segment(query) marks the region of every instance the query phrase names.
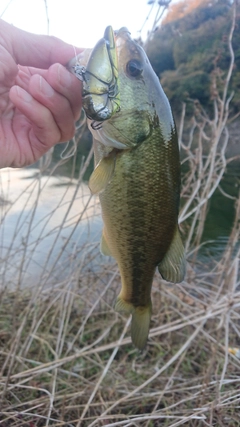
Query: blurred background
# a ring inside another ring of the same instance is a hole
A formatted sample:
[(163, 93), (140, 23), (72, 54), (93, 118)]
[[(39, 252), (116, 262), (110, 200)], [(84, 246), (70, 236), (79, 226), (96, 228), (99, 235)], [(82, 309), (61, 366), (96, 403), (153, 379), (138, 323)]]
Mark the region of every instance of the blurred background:
[(131, 346), (129, 335), (129, 319), (114, 312), (114, 302), (120, 287), (120, 277), (115, 261), (100, 254), (99, 247), (102, 225), (98, 198), (91, 196), (87, 183), (93, 168), (92, 140), (82, 118), (78, 124), (74, 142), (58, 145), (33, 166), (19, 170), (3, 169), (0, 175), (0, 385), (0, 422), (5, 426), (95, 426), (225, 426), (239, 426), (240, 292), (239, 264), (240, 250), (240, 145), (239, 139), (240, 117), (240, 6), (237, 0), (126, 0), (78, 1), (58, 2), (54, 0), (1, 0), (0, 17), (18, 27), (31, 32), (54, 35), (75, 46), (92, 47), (102, 36), (107, 24), (116, 29), (126, 25), (136, 40), (143, 46), (171, 104), (178, 131), (182, 165), (182, 190), (179, 223), (185, 245), (188, 264), (185, 281), (179, 285), (166, 284), (157, 273), (153, 285), (153, 314), (149, 343), (145, 351), (140, 353)]
[(144, 37), (151, 28), (153, 24), (156, 12), (158, 8), (158, 3), (155, 4), (143, 31), (141, 31), (143, 25), (152, 7), (152, 5), (144, 0), (138, 2), (134, 1), (121, 0), (121, 4), (115, 0), (92, 1), (86, 2), (71, 0), (67, 2), (60, 2), (56, 0), (35, 0), (34, 2), (30, 0), (2, 0), (0, 14), (3, 19), (12, 24), (27, 31), (35, 33), (54, 35), (69, 43), (79, 47), (93, 47), (97, 41), (103, 36), (104, 29), (110, 24), (114, 29), (118, 29), (124, 26), (128, 27), (131, 32), (133, 37), (138, 37), (141, 32)]

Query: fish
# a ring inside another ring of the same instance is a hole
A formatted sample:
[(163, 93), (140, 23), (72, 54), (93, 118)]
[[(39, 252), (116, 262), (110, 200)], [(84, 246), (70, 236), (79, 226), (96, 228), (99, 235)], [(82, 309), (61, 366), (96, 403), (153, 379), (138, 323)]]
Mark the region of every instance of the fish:
[(176, 128), (169, 102), (143, 48), (131, 38), (130, 32), (124, 27), (114, 32), (110, 25), (105, 31), (104, 36), (91, 51), (72, 60), (68, 66), (83, 83), (82, 103), (93, 138), (95, 167), (89, 181), (91, 193), (99, 195), (103, 222), (103, 229), (100, 247), (102, 254), (114, 257), (117, 262), (121, 278), (121, 290), (117, 298), (115, 306), (116, 311), (131, 314), (131, 338), (134, 345), (141, 350), (145, 348), (148, 338), (152, 311), (151, 292), (154, 275), (157, 268), (164, 280), (175, 283), (183, 282), (186, 266), (184, 247), (180, 234), (178, 223), (181, 178), (179, 146)]

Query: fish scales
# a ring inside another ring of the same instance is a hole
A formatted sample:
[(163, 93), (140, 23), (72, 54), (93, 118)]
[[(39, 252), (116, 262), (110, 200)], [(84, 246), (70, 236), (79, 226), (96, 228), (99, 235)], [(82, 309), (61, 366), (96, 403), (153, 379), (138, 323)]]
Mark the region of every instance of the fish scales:
[[(168, 144), (159, 151), (159, 144), (164, 144), (157, 128), (152, 136), (135, 149), (118, 153), (116, 160), (115, 172), (110, 184), (106, 187), (106, 191), (100, 194), (100, 198), (107, 242), (113, 255), (118, 261), (121, 273), (123, 290), (122, 297), (135, 306), (144, 306), (149, 303), (152, 280), (156, 267), (163, 258), (171, 243), (175, 229), (178, 214), (179, 174), (179, 168), (177, 162), (169, 177), (169, 170), (161, 166), (170, 162), (172, 155), (177, 156), (169, 149)], [(144, 163), (139, 172), (139, 166), (147, 155), (148, 162)], [(161, 205), (166, 205), (168, 209), (161, 209)], [(176, 202), (172, 203), (173, 198)]]
[(114, 309), (132, 314), (131, 333), (132, 341), (139, 349), (143, 349), (147, 341), (151, 316), (151, 288), (156, 266), (164, 279), (176, 283), (183, 280), (185, 271), (185, 261), (184, 250), (178, 227), (178, 215), (180, 192), (180, 169), (179, 150), (176, 130), (169, 103), (143, 49), (131, 38), (127, 28), (123, 28), (114, 34), (109, 26), (105, 32), (104, 38), (99, 41), (86, 61), (81, 53), (80, 68), (75, 67), (75, 72), (83, 81), (83, 107), (87, 115), (89, 128), (93, 135), (95, 163), (95, 169), (89, 180), (89, 187), (93, 193), (99, 193), (104, 226), (101, 244), (102, 254), (114, 256), (118, 264), (121, 277), (122, 287)]

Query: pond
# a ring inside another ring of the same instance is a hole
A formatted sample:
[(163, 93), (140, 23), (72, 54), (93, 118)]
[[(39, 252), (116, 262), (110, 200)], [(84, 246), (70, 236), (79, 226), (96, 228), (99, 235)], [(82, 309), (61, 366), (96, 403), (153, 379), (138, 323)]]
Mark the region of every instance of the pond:
[(210, 254), (213, 256), (220, 256), (227, 242), (232, 229), (233, 224), (235, 217), (235, 199), (240, 195), (240, 162), (231, 162), (228, 166), (221, 183), (220, 188), (217, 189), (210, 200), (208, 213), (206, 219), (202, 240), (203, 242), (210, 241), (203, 249), (202, 254)]
[(17, 286), (31, 286), (41, 282), (42, 286), (48, 286), (50, 280), (52, 284), (62, 281), (80, 266), (85, 269), (85, 263), (89, 268), (94, 269), (96, 264), (102, 261), (99, 251), (99, 246), (102, 224), (100, 213), (100, 207), (96, 197), (92, 197), (86, 184), (79, 185), (76, 180), (58, 176), (54, 177), (43, 176), (39, 178), (38, 171), (34, 169), (20, 169), (16, 170), (7, 168), (1, 171), (0, 215), (1, 219), (0, 236), (0, 265), (1, 287), (13, 288)]

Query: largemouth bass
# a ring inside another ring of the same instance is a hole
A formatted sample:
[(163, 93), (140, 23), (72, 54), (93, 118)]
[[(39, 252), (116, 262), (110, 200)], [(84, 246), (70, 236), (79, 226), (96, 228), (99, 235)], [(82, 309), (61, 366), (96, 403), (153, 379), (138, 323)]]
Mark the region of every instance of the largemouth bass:
[(107, 27), (104, 36), (90, 53), (80, 55), (76, 64), (74, 58), (69, 66), (73, 66), (75, 74), (83, 81), (83, 106), (87, 116), (89, 128), (93, 136), (95, 163), (95, 168), (89, 182), (89, 187), (93, 193), (99, 193), (104, 226), (101, 244), (102, 254), (113, 256), (117, 261), (121, 276), (122, 288), (116, 302), (115, 310), (132, 314), (131, 333), (132, 341), (138, 349), (143, 349), (146, 344), (148, 336), (152, 309), (151, 298), (151, 289), (156, 266), (164, 279), (171, 282), (182, 282), (185, 272), (185, 264), (184, 249), (178, 227), (178, 216), (180, 192), (180, 169), (179, 150), (176, 129), (169, 103), (143, 49), (131, 37), (127, 28), (122, 28), (114, 34), (111, 27)]

